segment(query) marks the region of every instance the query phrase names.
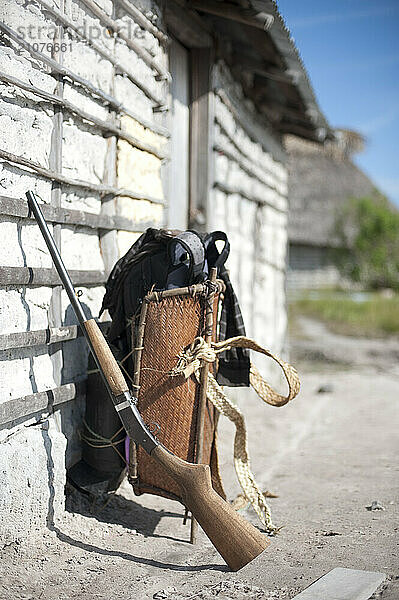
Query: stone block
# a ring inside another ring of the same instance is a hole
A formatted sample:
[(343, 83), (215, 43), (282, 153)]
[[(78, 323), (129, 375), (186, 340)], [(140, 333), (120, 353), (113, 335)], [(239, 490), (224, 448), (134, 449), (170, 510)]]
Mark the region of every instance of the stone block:
[(89, 212), (95, 214), (101, 214), (102, 202), (99, 193), (88, 191), (90, 190), (82, 190), (78, 188), (68, 187), (64, 187), (61, 194), (61, 207), (63, 208), (75, 210), (81, 210), (85, 212)]
[[(123, 27), (123, 31), (126, 36), (133, 40), (144, 49), (145, 49), (153, 56), (160, 61), (164, 60), (164, 49), (155, 36), (147, 30), (142, 28), (125, 10), (125, 9), (116, 5), (116, 15), (115, 17), (120, 27)], [(156, 4), (152, 4), (149, 10), (154, 10)]]
[[(18, 2), (11, 0), (2, 0), (0, 11), (0, 18), (10, 27), (15, 30), (17, 34), (30, 44), (39, 43), (52, 42), (54, 38), (55, 28), (54, 23), (51, 17), (46, 15), (39, 4), (32, 3)], [(40, 48), (41, 52), (51, 58), (52, 48), (44, 45), (43, 49)], [(28, 58), (29, 54), (24, 50), (24, 57)], [(37, 63), (36, 59), (29, 58), (28, 60)], [(21, 48), (17, 44), (15, 48)]]
[(63, 172), (71, 177), (92, 183), (97, 184), (104, 182), (104, 173), (107, 150), (107, 143), (106, 139), (102, 137), (101, 133), (97, 128), (81, 124), (70, 118), (64, 121), (63, 128), (62, 157)]
[(137, 240), (140, 237), (141, 233), (130, 232), (124, 231), (118, 231), (117, 236), (118, 249), (120, 257), (125, 255), (130, 248)]
[(54, 415), (42, 424), (32, 427), (9, 431), (3, 430), (0, 434), (2, 445), (2, 459), (0, 469), (0, 515), (0, 545), (3, 547), (8, 544), (25, 540), (28, 534), (32, 542), (41, 536), (45, 527), (52, 529), (55, 520), (60, 517), (64, 507), (65, 461), (66, 438), (57, 426)]
[(48, 312), (50, 304), (52, 289), (44, 287), (34, 287), (30, 288), (10, 286), (0, 290), (0, 334), (4, 334), (29, 330), (36, 330), (48, 327)]
[[(98, 317), (105, 291), (103, 286), (92, 286), (94, 287), (77, 286), (77, 288), (81, 293), (79, 298), (87, 318), (94, 318)], [(66, 325), (77, 324), (77, 320), (70, 304), (69, 299), (65, 291), (63, 289), (61, 295), (61, 300), (63, 320), (63, 324)]]
[(36, 223), (23, 221), (16, 218), (5, 216), (0, 216), (0, 246), (1, 262), (2, 266), (8, 266), (51, 267), (52, 262), (45, 243)]
[(117, 201), (117, 214), (128, 218), (134, 221), (138, 224), (143, 221), (149, 221), (154, 223), (154, 226), (161, 226), (163, 220), (164, 208), (162, 205), (155, 204), (148, 201), (137, 200), (127, 197), (120, 196)]
[(24, 167), (20, 167), (11, 163), (4, 162), (0, 162), (0, 180), (3, 191), (3, 194), (15, 198), (19, 198), (26, 200), (25, 192), (30, 189), (32, 190), (44, 199), (48, 199), (50, 197), (51, 189), (51, 181), (32, 172), (27, 171)]
[[(156, 80), (152, 68), (144, 61), (131, 49), (127, 46), (125, 42), (116, 37), (115, 52), (115, 57), (118, 62), (127, 73), (132, 73), (137, 81), (148, 89), (154, 96), (162, 98), (166, 93), (166, 89), (165, 82)], [(135, 85), (136, 85), (129, 75), (125, 76)]]
[(167, 141), (164, 137), (158, 134), (153, 132), (149, 129), (140, 124), (138, 121), (127, 115), (121, 117), (120, 123), (122, 128), (128, 133), (138, 139), (143, 143), (150, 144), (159, 150), (164, 150), (165, 145)]
[[(79, 109), (84, 111), (93, 116), (104, 120), (108, 119), (109, 112), (108, 108), (101, 99), (86, 93), (85, 89), (69, 82), (65, 79), (63, 97)], [(101, 64), (97, 64), (97, 68), (101, 68)]]
[[(17, 398), (40, 391), (44, 391), (52, 388), (56, 386), (53, 374), (53, 369), (51, 359), (48, 353), (47, 347), (34, 347), (22, 348), (0, 351), (0, 397), (2, 401), (12, 398)], [(17, 372), (18, 376), (14, 376)]]
[(122, 139), (118, 143), (118, 161), (117, 166), (118, 186), (124, 189), (128, 189), (140, 192), (161, 199), (164, 197), (161, 175), (161, 161), (153, 155), (133, 147)]
[(15, 94), (9, 86), (0, 85), (1, 98), (0, 103), (0, 147), (9, 152), (28, 159), (48, 168), (48, 160), (51, 143), (53, 106), (45, 102), (40, 103), (22, 97), (20, 93)]
[[(8, 75), (15, 77), (33, 85), (50, 93), (54, 93), (55, 80), (50, 74), (42, 69), (37, 68), (37, 61), (30, 60), (28, 53), (24, 51), (19, 54), (19, 46), (11, 43), (11, 46), (2, 46), (2, 70)], [(3, 3), (0, 7), (0, 16), (4, 14)], [(33, 94), (27, 97), (36, 98)], [(22, 94), (22, 92), (15, 91), (16, 94)], [(27, 92), (23, 92), (26, 98)]]
[(100, 271), (104, 269), (103, 261), (100, 252), (99, 238), (96, 231), (85, 227), (67, 227), (63, 226), (61, 232), (61, 246), (62, 256), (67, 269), (84, 270), (98, 270)]
[(114, 87), (113, 96), (125, 106), (130, 107), (134, 113), (140, 115), (145, 119), (151, 122), (154, 120), (153, 109), (152, 111), (153, 101), (146, 96), (143, 91), (138, 88), (135, 84), (131, 82), (128, 78), (120, 76), (116, 76), (114, 80)]

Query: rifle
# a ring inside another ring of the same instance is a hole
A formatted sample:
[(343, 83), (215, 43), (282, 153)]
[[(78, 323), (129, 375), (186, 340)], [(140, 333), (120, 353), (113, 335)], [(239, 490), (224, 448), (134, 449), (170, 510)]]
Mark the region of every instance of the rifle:
[(269, 544), (268, 539), (258, 530), (243, 518), (226, 502), (218, 494), (212, 487), (209, 465), (189, 463), (179, 458), (165, 448), (151, 433), (144, 422), (137, 408), (137, 398), (133, 397), (117, 362), (95, 320), (86, 318), (67, 271), (33, 192), (29, 190), (26, 194), (29, 206), (39, 226), (55, 266), (94, 358), (116, 410), (129, 437), (160, 463), (181, 489), (181, 495), (185, 504), (230, 568), (235, 571), (243, 567), (261, 553)]

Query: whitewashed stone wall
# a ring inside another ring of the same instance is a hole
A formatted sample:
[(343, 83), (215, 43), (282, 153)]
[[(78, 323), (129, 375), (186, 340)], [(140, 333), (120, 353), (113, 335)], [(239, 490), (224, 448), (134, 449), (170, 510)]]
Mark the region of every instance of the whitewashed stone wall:
[[(54, 154), (57, 134), (62, 149), (62, 175), (89, 183), (115, 186), (163, 200), (164, 196), (160, 174), (161, 160), (126, 141), (104, 136), (101, 128), (64, 109), (62, 129), (57, 133), (54, 104), (32, 93), (0, 81), (0, 149), (29, 160), (54, 171)], [(50, 407), (3, 424), (0, 433), (0, 545), (34, 536), (57, 517), (63, 506), (65, 469), (79, 458), (77, 427), (82, 418), (83, 402), (82, 398), (59, 406), (54, 411)], [(68, 43), (67, 51), (55, 56), (63, 65), (127, 107), (139, 120), (122, 114), (113, 114), (107, 105), (86, 89), (64, 78), (62, 95), (79, 109), (105, 121), (114, 119), (116, 125), (143, 142), (160, 149), (166, 146), (162, 127), (156, 126), (152, 99), (129, 78), (84, 40), (72, 39), (71, 31), (64, 27), (64, 41)], [(106, 214), (127, 217), (132, 223), (131, 231), (103, 232), (84, 226), (49, 225), (59, 238), (63, 257), (68, 269), (105, 272), (139, 235), (144, 220), (160, 227), (163, 221), (163, 206), (148, 201), (108, 196), (105, 203), (99, 192), (77, 186), (62, 185), (58, 205), (66, 209), (81, 210), (95, 215)], [(0, 349), (0, 411), (9, 401), (84, 380), (86, 376), (87, 352), (82, 338), (59, 344)], [(0, 335), (47, 329), (76, 323), (65, 293), (51, 286), (0, 285)], [(97, 32), (92, 36), (98, 47), (107, 52), (155, 96), (166, 102), (168, 84), (117, 36), (104, 35), (105, 24), (80, 1), (65, 0), (64, 13), (76, 26)], [(51, 267), (51, 260), (36, 224), (29, 219), (0, 215), (0, 267)], [(52, 94), (57, 93), (57, 79), (50, 74), (50, 68), (3, 34), (1, 40), (0, 71)], [(24, 199), (26, 190), (32, 189), (47, 203), (54, 202), (55, 193), (50, 179), (10, 160), (0, 160), (1, 195), (15, 199)], [(19, 0), (2, 0), (0, 8), (0, 19), (9, 27), (26, 35), (29, 25), (34, 33), (41, 27), (40, 39), (26, 39), (30, 43), (47, 41), (44, 36), (55, 27), (54, 18), (41, 4)], [(167, 50), (156, 37), (136, 23), (108, 0), (98, 0), (97, 5), (127, 31), (140, 33), (133, 39), (165, 68), (167, 64)], [(88, 286), (78, 286), (87, 314), (97, 317), (105, 288), (99, 283)], [(57, 9), (64, 3), (46, 1)], [(51, 58), (52, 51), (44, 47), (43, 53)], [(154, 125), (155, 133), (141, 123)]]
[[(227, 232), (231, 245), (231, 253), (227, 264), (242, 310), (248, 334), (273, 352), (280, 354), (284, 351), (286, 335), (285, 278), (287, 238), (287, 173), (279, 141), (260, 124), (255, 111), (243, 97), (240, 87), (232, 80), (228, 71), (223, 65), (217, 65), (214, 75), (214, 102), (215, 114), (213, 184), (208, 208), (209, 220), (208, 229), (221, 229)], [(262, 372), (268, 376), (272, 376), (273, 368), (270, 362), (254, 356), (254, 361), (262, 367)]]
[[(1, 72), (52, 94), (60, 94), (81, 111), (113, 124), (140, 141), (155, 148), (155, 153), (140, 149), (130, 140), (105, 135), (102, 128), (64, 108), (61, 126), (57, 109), (52, 101), (0, 80), (0, 149), (67, 177), (86, 182), (86, 189), (79, 185), (53, 184), (51, 178), (10, 159), (0, 158), (1, 197), (21, 200), (30, 188), (52, 207), (129, 220), (131, 227), (105, 231), (79, 224), (50, 223), (68, 268), (96, 274), (108, 271), (118, 257), (125, 253), (147, 223), (162, 226), (165, 208), (152, 200), (164, 201), (163, 161), (156, 153), (167, 149), (167, 132), (163, 126), (162, 112), (154, 114), (154, 97), (167, 104), (169, 84), (117, 36), (104, 35), (104, 19), (86, 8), (84, 0), (66, 0), (58, 4), (76, 27), (95, 28), (97, 49), (72, 37), (65, 25), (63, 38), (73, 46), (62, 54), (62, 65), (123, 105), (127, 110), (115, 111), (85, 86), (64, 78), (61, 87), (48, 66), (3, 33), (0, 40)], [(82, 397), (53, 407), (51, 393), (43, 404), (37, 394), (84, 381), (88, 354), (82, 338), (54, 344), (16, 344), (15, 337), (24, 332), (37, 332), (52, 327), (59, 331), (76, 322), (64, 292), (54, 285), (23, 285), (10, 279), (0, 284), (0, 343), (6, 334), (14, 335), (12, 347), (1, 346), (0, 353), (0, 412), (16, 400), (21, 414), (0, 426), (0, 545), (33, 537), (52, 525), (62, 511), (66, 468), (80, 458), (77, 431), (84, 406)], [(250, 335), (275, 352), (280, 352), (284, 344), (286, 324), (284, 283), (286, 236), (286, 174), (279, 142), (267, 131), (224, 68), (215, 68), (213, 178), (208, 210), (207, 230), (224, 229), (228, 233), (232, 249), (229, 266)], [(35, 222), (15, 214), (0, 214), (0, 267), (51, 268), (51, 260)], [(0, 7), (0, 19), (15, 31), (20, 25), (54, 29), (54, 18), (41, 4), (15, 0), (3, 0)], [(87, 314), (97, 317), (103, 296), (102, 276), (89, 285), (77, 285)], [(167, 68), (167, 47), (146, 28), (135, 39), (163, 68)], [(119, 24), (131, 31), (139, 24), (109, 0), (96, 0), (96, 4)], [(124, 194), (101, 193), (94, 187), (102, 184), (127, 190)], [(31, 413), (21, 409), (35, 397), (40, 408)], [(155, 10), (153, 2), (142, 0), (142, 10)], [(56, 163), (57, 146), (61, 147), (61, 165)], [(54, 6), (55, 0), (44, 0)]]

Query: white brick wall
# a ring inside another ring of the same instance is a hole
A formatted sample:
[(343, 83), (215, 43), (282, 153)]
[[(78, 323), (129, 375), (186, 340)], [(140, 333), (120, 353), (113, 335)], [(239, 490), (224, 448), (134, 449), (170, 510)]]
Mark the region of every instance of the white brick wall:
[[(272, 157), (265, 140), (254, 139), (227, 105), (215, 95), (215, 116), (223, 126), (215, 125), (214, 140), (226, 150), (213, 152), (215, 180), (209, 201), (207, 229), (225, 229), (229, 237), (232, 249), (228, 265), (243, 311), (249, 334), (274, 351), (281, 351), (285, 338), (284, 275), (286, 235), (286, 169), (280, 160)], [(77, 427), (81, 420), (83, 402), (73, 401), (49, 415), (45, 411), (8, 424), (0, 430), (0, 470), (0, 541), (6, 543), (39, 533), (62, 509), (65, 468), (79, 459)], [(62, 175), (94, 184), (108, 184), (164, 200), (163, 165), (160, 159), (121, 140), (116, 143), (106, 138), (98, 127), (64, 109), (62, 131)], [(128, 77), (115, 73), (111, 62), (83, 42), (74, 40), (62, 57), (65, 66), (120, 102), (137, 118), (113, 113), (105, 104), (82, 87), (65, 80), (62, 95), (78, 108), (104, 120), (114, 119), (117, 126), (143, 141), (163, 150), (167, 145), (166, 137), (141, 125), (138, 120), (154, 123), (153, 100)], [(44, 346), (0, 350), (0, 404), (26, 395), (53, 389), (61, 384), (83, 380), (86, 373), (87, 349), (82, 338), (63, 343), (61, 348)], [(56, 135), (54, 107), (34, 94), (0, 83), (0, 148), (50, 169)], [(53, 287), (16, 284), (0, 286), (0, 335), (38, 330), (75, 323), (65, 292), (59, 297)], [(55, 230), (60, 236), (62, 253), (67, 267), (74, 270), (103, 271), (116, 256), (124, 254), (140, 233), (134, 231), (110, 232), (100, 238), (97, 230), (82, 226), (58, 225)], [(99, 192), (61, 184), (60, 204), (62, 208), (99, 214), (105, 210), (134, 221), (139, 231), (143, 222), (151, 221), (155, 226), (163, 225), (164, 211), (161, 205), (125, 196), (103, 198)], [(0, 219), (0, 266), (50, 268), (51, 261), (36, 224), (32, 220), (2, 215)], [(50, 75), (50, 69), (11, 42), (0, 47), (3, 71), (50, 93), (56, 93), (58, 80)], [(123, 65), (154, 95), (167, 102), (168, 86), (150, 67), (120, 40), (100, 35), (96, 43)], [(52, 184), (50, 180), (12, 162), (0, 161), (1, 194), (16, 199), (24, 198), (25, 190), (32, 189), (48, 204), (52, 198)], [(36, 4), (4, 0), (0, 7), (0, 18), (11, 28), (34, 26), (51, 27), (54, 23)], [(100, 34), (104, 29), (98, 18), (86, 10), (83, 3), (65, 0), (66, 15), (78, 26), (96, 26)], [(100, 284), (76, 287), (82, 291), (81, 299), (88, 316), (98, 316), (104, 290)], [(163, 67), (167, 66), (167, 48), (147, 31), (137, 40)], [(100, 0), (96, 3), (121, 24), (132, 27), (135, 23), (109, 0)], [(256, 123), (257, 116), (249, 107), (241, 108)], [(225, 90), (238, 88), (225, 76)], [(154, 9), (153, 3), (148, 1), (147, 9)]]
[[(226, 68), (217, 66), (215, 80), (215, 115), (217, 122), (215, 129), (214, 183), (209, 204), (209, 229), (221, 229), (227, 232), (231, 245), (231, 253), (227, 265), (240, 302), (248, 334), (272, 351), (281, 353), (285, 345), (286, 329), (285, 286), (285, 269), (287, 238), (286, 232), (287, 214), (287, 172), (284, 162), (273, 157), (268, 147), (266, 133), (263, 140), (255, 140), (242, 125), (249, 120), (257, 121), (256, 113), (240, 103), (239, 90), (232, 80)], [(242, 120), (217, 93), (218, 87), (231, 94), (229, 99), (242, 110)], [(266, 376), (273, 371), (269, 361), (253, 356), (254, 360), (262, 365), (262, 371)]]
[[(11, 422), (0, 430), (0, 544), (38, 534), (55, 512), (56, 518), (63, 505), (65, 468), (80, 458), (76, 427), (81, 421), (83, 405), (75, 400), (48, 417), (47, 412), (26, 417), (23, 421)], [(163, 189), (160, 174), (160, 160), (121, 140), (117, 151), (114, 182), (106, 179), (110, 144), (98, 127), (64, 110), (62, 130), (62, 175), (94, 184), (107, 183), (163, 199)], [(80, 381), (86, 377), (87, 349), (83, 338), (63, 343), (62, 352), (48, 346), (0, 350), (0, 404), (27, 395), (52, 389), (63, 383)], [(0, 149), (28, 159), (48, 169), (55, 134), (53, 105), (34, 94), (0, 82)], [(153, 101), (127, 77), (114, 73), (113, 64), (84, 42), (73, 39), (71, 48), (62, 54), (63, 65), (150, 122), (154, 122)], [(46, 329), (57, 308), (57, 300), (51, 287), (9, 285), (0, 287), (0, 335)], [(51, 260), (37, 225), (31, 220), (1, 215), (0, 220), (0, 266), (51, 268)], [(116, 254), (123, 254), (137, 237), (137, 233), (120, 231), (115, 238), (108, 236), (101, 240), (97, 231), (86, 227), (61, 225), (61, 250), (67, 269), (104, 271), (105, 240), (114, 239)], [(96, 43), (130, 71), (154, 94), (166, 100), (167, 84), (156, 79), (156, 73), (123, 42), (103, 34), (105, 28), (83, 3), (65, 0), (65, 13), (77, 26), (94, 27), (99, 34)], [(56, 93), (57, 80), (50, 75), (50, 69), (15, 43), (0, 46), (2, 71), (50, 93)], [(51, 200), (51, 181), (11, 162), (0, 161), (0, 182), (2, 195), (17, 199), (24, 198), (26, 190), (33, 189), (48, 204)], [(36, 4), (4, 0), (0, 8), (0, 17), (8, 26), (25, 34), (30, 25), (35, 33), (40, 25), (44, 36), (54, 25), (54, 20)], [(146, 221), (163, 222), (163, 209), (149, 202), (119, 197), (111, 202), (114, 212), (137, 222)], [(65, 79), (62, 95), (79, 109), (104, 120), (112, 118), (109, 108), (91, 93)], [(100, 194), (92, 190), (62, 185), (61, 207), (99, 214), (103, 208)], [(88, 315), (97, 317), (105, 290), (99, 286), (77, 286), (82, 292), (81, 300)], [(129, 117), (124, 117), (121, 124), (134, 136), (160, 148), (166, 143), (164, 137), (153, 133)], [(167, 65), (166, 50), (153, 35), (145, 31), (143, 38), (134, 38), (141, 46), (147, 48), (162, 65)], [(66, 294), (62, 292), (58, 325), (75, 323)], [(113, 1), (103, 0), (96, 3), (121, 24), (134, 24), (130, 18), (113, 9)], [(42, 415), (47, 418), (44, 424), (26, 428), (26, 424), (34, 424)], [(69, 43), (72, 36), (65, 30), (65, 41)], [(26, 39), (31, 43), (47, 39)], [(48, 49), (42, 51), (50, 57)]]

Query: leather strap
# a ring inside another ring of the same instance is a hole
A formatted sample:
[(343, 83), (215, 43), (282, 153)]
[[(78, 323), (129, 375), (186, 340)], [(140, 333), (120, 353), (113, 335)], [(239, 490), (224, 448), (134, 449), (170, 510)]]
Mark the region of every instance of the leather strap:
[[(206, 255), (208, 262), (211, 267), (216, 267), (218, 270), (223, 266), (227, 259), (229, 255), (230, 251), (230, 244), (227, 237), (226, 233), (221, 231), (214, 231), (206, 236), (204, 240), (204, 244), (206, 251)], [(223, 241), (224, 245), (222, 250), (220, 253), (216, 245), (216, 241)]]
[(177, 266), (181, 261), (184, 250), (188, 254), (190, 274), (193, 282), (197, 282), (197, 279), (204, 279), (207, 274), (204, 274), (205, 260), (205, 250), (201, 239), (197, 233), (192, 231), (182, 231), (172, 239), (169, 244), (169, 255), (172, 265)]

